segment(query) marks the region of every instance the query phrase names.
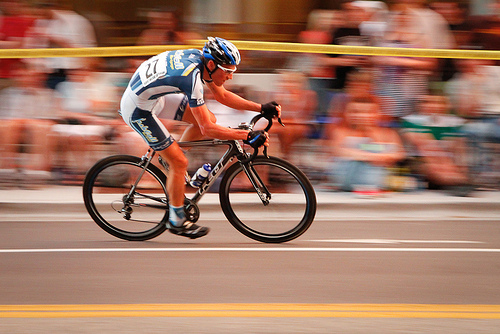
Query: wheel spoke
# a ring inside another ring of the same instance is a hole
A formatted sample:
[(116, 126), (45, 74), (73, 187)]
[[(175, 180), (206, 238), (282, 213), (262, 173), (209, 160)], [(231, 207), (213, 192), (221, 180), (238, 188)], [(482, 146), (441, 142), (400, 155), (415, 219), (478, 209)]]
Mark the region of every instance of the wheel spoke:
[[(126, 240), (147, 240), (160, 234), (166, 229), (165, 222), (168, 217), (168, 200), (165, 189), (165, 177), (159, 169), (151, 164), (144, 170), (141, 159), (129, 156), (114, 156), (100, 161), (89, 171), (84, 182), (84, 197), (86, 206), (91, 216), (98, 225), (110, 234)], [(130, 195), (130, 189), (136, 190)]]
[[(247, 168), (240, 165), (232, 166), (226, 173), (221, 183), (220, 196), (223, 211), (228, 219), (239, 231), (253, 239), (265, 242), (285, 242), (293, 239), (305, 232), (312, 222), (316, 209), (316, 201), (314, 191), (306, 176), (295, 167), (286, 161), (276, 158), (270, 158), (258, 157), (251, 163), (251, 167)], [(257, 195), (249, 195), (254, 191)]]

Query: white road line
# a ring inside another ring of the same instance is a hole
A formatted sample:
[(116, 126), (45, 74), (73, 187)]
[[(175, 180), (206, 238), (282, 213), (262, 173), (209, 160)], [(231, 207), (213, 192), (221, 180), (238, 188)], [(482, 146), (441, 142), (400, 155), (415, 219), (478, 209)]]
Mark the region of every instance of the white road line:
[(301, 247), (292, 248), (290, 247), (266, 247), (262, 248), (236, 247), (204, 247), (194, 248), (189, 248), (58, 248), (36, 249), (0, 249), (0, 253), (59, 253), (82, 252), (468, 252), (491, 253), (500, 253), (500, 249), (492, 248), (377, 248), (373, 247), (367, 248), (347, 248)]
[(405, 243), (426, 244), (480, 244), (485, 242), (476, 241), (456, 240), (410, 240), (376, 239), (324, 239), (320, 240), (307, 240), (311, 242), (332, 243), (354, 243), (377, 244), (401, 244)]
[[(320, 222), (336, 223), (341, 222), (397, 222), (432, 222), (434, 223), (456, 221), (485, 222), (494, 223), (500, 222), (499, 217), (412, 217), (370, 217), (338, 217), (334, 218), (328, 217), (316, 217), (314, 221), (317, 223)], [(66, 215), (59, 215), (41, 216), (37, 214), (28, 215), (8, 214), (0, 217), (0, 223), (24, 222), (31, 223), (54, 223), (58, 222), (79, 223), (93, 223), (92, 219), (86, 216)], [(225, 223), (229, 224), (224, 217), (209, 217), (203, 216), (200, 220), (206, 223)], [(269, 219), (253, 219), (256, 221), (272, 221)]]

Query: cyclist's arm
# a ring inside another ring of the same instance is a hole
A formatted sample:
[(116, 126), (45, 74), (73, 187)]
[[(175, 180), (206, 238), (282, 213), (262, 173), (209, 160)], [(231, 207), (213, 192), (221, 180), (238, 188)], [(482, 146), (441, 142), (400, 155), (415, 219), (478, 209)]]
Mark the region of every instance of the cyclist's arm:
[(212, 82), (206, 84), (210, 89), (214, 95), (215, 99), (219, 102), (231, 108), (239, 110), (247, 110), (251, 111), (260, 112), (261, 110), (261, 104), (260, 104), (247, 100), (240, 96), (230, 91), (226, 90), (224, 86), (218, 86)]
[(202, 135), (211, 138), (215, 138), (223, 140), (231, 139), (242, 140), (247, 139), (248, 133), (250, 131), (244, 130), (232, 129), (221, 126), (215, 123), (215, 122), (211, 116), (211, 114), (206, 105), (202, 105), (197, 107), (191, 107), (191, 111), (193, 116), (198, 124), (200, 130)]

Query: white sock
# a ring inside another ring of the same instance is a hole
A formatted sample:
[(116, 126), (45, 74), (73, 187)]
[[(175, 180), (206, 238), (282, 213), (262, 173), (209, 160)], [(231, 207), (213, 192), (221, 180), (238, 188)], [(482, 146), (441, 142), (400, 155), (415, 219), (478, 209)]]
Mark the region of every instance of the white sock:
[(184, 206), (175, 207), (175, 206), (170, 205), (169, 208), (169, 221), (172, 225), (177, 227), (182, 226), (186, 219), (184, 210)]

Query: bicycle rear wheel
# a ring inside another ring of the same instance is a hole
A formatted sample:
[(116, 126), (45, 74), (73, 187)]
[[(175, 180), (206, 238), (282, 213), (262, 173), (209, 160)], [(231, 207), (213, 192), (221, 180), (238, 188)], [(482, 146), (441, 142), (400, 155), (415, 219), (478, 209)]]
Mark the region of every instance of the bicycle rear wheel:
[[(83, 193), (86, 209), (95, 222), (103, 229), (112, 235), (125, 240), (134, 241), (141, 241), (151, 239), (163, 233), (166, 229), (165, 223), (168, 218), (168, 198), (166, 194), (166, 176), (160, 169), (151, 164), (144, 170), (141, 158), (121, 154), (103, 159), (96, 163), (86, 174), (83, 187)], [(132, 192), (133, 184), (137, 184)]]
[(248, 163), (246, 172), (241, 162), (229, 167), (221, 181), (219, 194), (222, 210), (229, 221), (238, 231), (255, 240), (267, 243), (279, 243), (292, 240), (303, 234), (313, 222), (316, 211), (316, 198), (314, 190), (309, 180), (300, 170), (285, 160), (274, 157), (267, 158), (259, 155), (252, 162)]

